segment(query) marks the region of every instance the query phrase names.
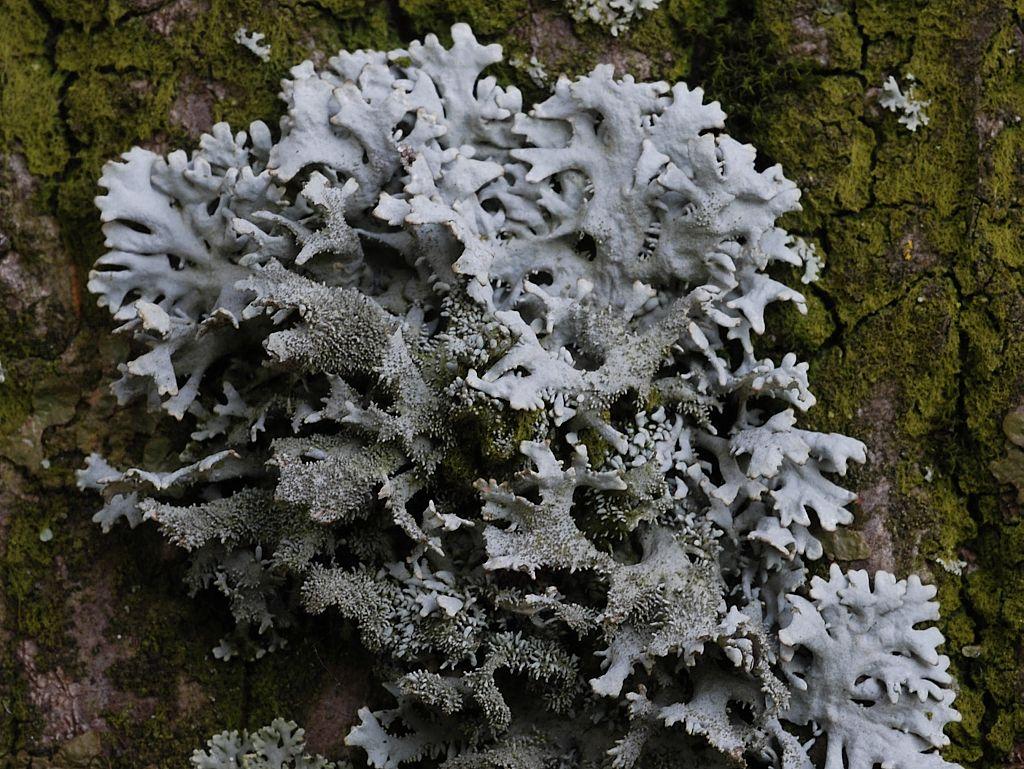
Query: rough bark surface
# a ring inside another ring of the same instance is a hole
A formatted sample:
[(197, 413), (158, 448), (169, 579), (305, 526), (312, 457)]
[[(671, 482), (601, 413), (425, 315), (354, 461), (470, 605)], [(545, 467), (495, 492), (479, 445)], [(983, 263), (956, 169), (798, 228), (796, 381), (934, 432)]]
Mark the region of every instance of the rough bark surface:
[[(462, 20), (524, 62), (535, 56), (548, 73), (578, 74), (604, 60), (641, 78), (684, 79), (724, 103), (732, 136), (751, 142), (805, 190), (804, 211), (783, 224), (816, 243), (827, 259), (821, 282), (810, 287), (808, 316), (780, 309), (770, 320), (766, 350), (794, 350), (811, 362), (811, 382), (820, 402), (810, 413), (810, 427), (848, 433), (868, 443), (871, 462), (856, 476), (858, 531), (832, 539), (830, 557), (859, 566), (919, 573), (939, 585), (947, 645), (962, 687), (949, 758), (971, 766), (1024, 766), (1024, 526), (1012, 481), (1023, 481), (1024, 430), (1024, 226), (1024, 3), (1007, 0), (669, 0), (619, 39), (573, 21), (555, 0), (0, 0), (0, 357), (7, 379), (0, 387), (0, 763), (20, 767), (179, 767), (214, 730), (259, 726), (279, 714), (306, 724), (312, 749), (337, 756), (357, 706), (372, 698), (371, 665), (337, 624), (312, 621), (296, 630), (289, 648), (254, 663), (215, 661), (210, 654), (229, 617), (213, 597), (185, 595), (182, 558), (150, 531), (101, 533), (89, 520), (98, 501), (75, 490), (73, 474), (88, 451), (151, 464), (170, 453), (183, 427), (135, 409), (117, 410), (107, 388), (121, 351), (108, 317), (84, 291), (84, 276), (103, 247), (92, 199), (102, 163), (134, 144), (163, 149), (188, 146), (216, 120), (277, 119), (277, 83), (291, 64), (345, 47), (390, 48)], [(914, 74), (932, 123), (912, 134), (876, 102), (883, 80)], [(239, 25), (265, 33), (273, 51), (266, 64), (231, 39)], [(506, 65), (500, 75), (539, 96), (524, 69)]]

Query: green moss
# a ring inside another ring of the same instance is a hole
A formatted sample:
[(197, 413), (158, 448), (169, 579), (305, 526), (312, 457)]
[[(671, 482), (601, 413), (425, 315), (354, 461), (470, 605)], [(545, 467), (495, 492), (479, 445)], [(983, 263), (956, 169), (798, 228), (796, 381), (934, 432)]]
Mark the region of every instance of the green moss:
[(767, 331), (763, 338), (757, 341), (758, 350), (764, 348), (793, 351), (802, 360), (807, 360), (822, 348), (837, 330), (826, 300), (832, 303), (831, 297), (813, 286), (800, 285), (794, 270), (793, 275), (786, 278), (788, 283), (799, 288), (806, 301), (807, 313), (799, 313), (790, 303), (781, 303), (769, 306), (765, 322)]
[(959, 584), (951, 579), (943, 580), (945, 589), (940, 590), (938, 598), (946, 616), (944, 627), (947, 645), (947, 649), (959, 651), (974, 644), (975, 640), (975, 630), (971, 618), (964, 612), (958, 609), (960, 604), (959, 595)]
[(962, 679), (966, 688), (976, 687), (987, 710), (982, 722), (983, 741), (1003, 757), (1021, 743), (1024, 727), (1020, 703), (1024, 688), (1019, 640), (1024, 615), (1021, 548), (1024, 537), (1018, 509), (1009, 504), (1010, 495), (1000, 491), (988, 468), (1005, 457), (1009, 446), (1003, 427), (1003, 416), (1021, 406), (1024, 389), (1024, 316), (1019, 299), (1022, 285), (1019, 269), (1022, 245), (1016, 232), (1020, 192), (1021, 136), (1016, 117), (1024, 101), (1021, 85), (1022, 65), (1014, 52), (1016, 36), (1011, 25), (999, 23), (984, 43), (975, 42), (972, 50), (981, 55), (975, 105), (974, 145), (978, 150), (976, 190), (964, 190), (965, 195), (975, 194), (980, 202), (971, 213), (970, 238), (957, 256), (955, 274), (965, 296), (961, 327), (967, 342), (963, 388), (963, 424), (969, 438), (958, 463), (960, 487), (972, 499), (981, 533), (967, 546), (977, 571), (967, 577), (966, 601), (977, 623), (982, 655), (977, 664), (965, 666)]
[[(312, 711), (320, 710), (319, 718), (326, 716), (332, 720), (336, 733), (330, 735), (336, 747), (340, 747), (349, 726), (358, 721), (356, 710), (363, 705), (386, 706), (387, 700), (374, 676), (374, 668), (379, 662), (361, 646), (354, 628), (349, 624), (303, 618), (296, 629), (294, 644), (290, 644), (287, 653), (271, 655), (249, 666), (247, 682), (250, 706), (246, 714), (247, 728), (256, 728), (285, 713), (292, 714), (297, 719), (306, 716), (304, 723), (311, 725)], [(323, 708), (337, 707), (336, 696), (351, 706), (347, 712), (324, 712)]]
[(1008, 754), (1015, 748), (1020, 735), (1024, 730), (1024, 708), (1017, 707), (999, 714), (993, 727), (986, 736), (988, 740), (996, 749)]
[(71, 22), (83, 25), (88, 27), (97, 24), (106, 17), (110, 7), (108, 0), (41, 0), (41, 4), (52, 18), (65, 22)]
[(867, 404), (889, 382), (896, 386), (900, 403), (896, 408), (901, 430), (909, 437), (923, 437), (953, 420), (956, 404), (957, 373), (959, 369), (959, 337), (955, 324), (958, 296), (949, 280), (931, 279), (919, 284), (913, 293), (865, 318), (848, 333), (842, 349), (832, 349), (812, 364), (810, 376), (825, 413), (818, 412), (816, 419), (820, 425), (830, 424), (832, 429), (850, 429), (858, 416), (857, 409)]
[[(689, 34), (708, 33), (713, 24), (727, 18), (732, 10), (726, 0), (666, 0), (663, 7), (671, 20), (682, 27)], [(651, 13), (648, 17), (656, 19), (656, 23), (664, 23)]]
[[(535, 439), (543, 417), (542, 412), (506, 410), (498, 413), (482, 412), (478, 417), (464, 421), (456, 432), (463, 438), (445, 453), (442, 463), (446, 476), (458, 480), (452, 487), (472, 488), (475, 481), (481, 478), (500, 477), (522, 464), (522, 456), (518, 449), (522, 441)], [(465, 500), (471, 505), (473, 500)]]
[(1024, 631), (1024, 574), (1018, 573), (1013, 573), (1008, 576), (1003, 588), (1005, 597), (1002, 607), (1000, 622), (1019, 632)]
[(10, 435), (24, 423), (30, 412), (30, 396), (27, 389), (12, 382), (0, 391), (0, 435)]
[[(202, 600), (190, 605), (182, 594), (183, 558), (177, 554), (170, 557), (155, 530), (118, 531), (108, 536), (105, 548), (119, 554), (117, 558), (101, 557), (98, 571), (115, 577), (115, 593), (122, 597), (115, 605), (106, 632), (111, 642), (121, 640), (120, 653), (107, 673), (114, 688), (131, 692), (137, 704), (107, 713), (119, 754), (117, 759), (127, 765), (180, 766), (182, 759), (214, 733), (230, 725), (240, 725), (246, 705), (245, 666), (240, 661), (221, 662), (212, 658), (211, 649), (229, 628), (224, 619), (227, 610), (215, 600)], [(128, 547), (132, 556), (124, 557)], [(150, 712), (148, 719), (138, 717)]]
[(47, 23), (32, 6), (31, 0), (7, 0), (4, 7), (5, 21), (0, 37), (0, 51), (5, 57), (38, 56), (44, 52), (48, 29)]
[(959, 692), (955, 705), (961, 714), (961, 723), (951, 725), (947, 731), (954, 744), (943, 753), (946, 760), (972, 766), (983, 758), (981, 722), (984, 716), (985, 708), (982, 698), (978, 692), (968, 689)]
[(417, 37), (432, 32), (450, 41), (447, 31), (451, 24), (459, 21), (469, 23), (477, 34), (492, 35), (504, 32), (527, 14), (529, 7), (526, 0), (511, 0), (507, 2), (489, 2), (485, 0), (399, 0), (399, 6), (406, 15)]
[(966, 595), (974, 610), (987, 622), (991, 624), (997, 621), (1000, 612), (1001, 596), (1001, 586), (997, 581), (995, 575), (987, 571), (976, 571), (966, 579)]
[[(176, 90), (172, 83), (157, 84), (134, 75), (91, 71), (82, 74), (69, 88), (64, 99), (69, 113), (69, 126), (78, 141), (86, 145), (111, 142), (118, 117), (126, 112), (157, 116), (170, 111)], [(143, 141), (152, 136), (163, 125), (155, 119), (151, 122), (140, 121), (136, 126), (137, 135), (128, 137), (129, 143)]]
[[(53, 500), (52, 504), (42, 509), (25, 504), (14, 511), (7, 534), (6, 553), (0, 575), (11, 614), (9, 621), (22, 632), (40, 643), (56, 649), (68, 646), (62, 613), (63, 589), (56, 574), (55, 562), (58, 555), (64, 557), (67, 546), (74, 542), (69, 538), (66, 526), (68, 507)], [(41, 540), (40, 533), (47, 528), (55, 532), (53, 540), (46, 542)]]
[(758, 146), (775, 161), (780, 162), (805, 193), (805, 214), (801, 219), (809, 229), (819, 226), (825, 216), (840, 210), (859, 211), (868, 203), (872, 153), (875, 143), (874, 133), (861, 122), (863, 95), (863, 87), (856, 77), (807, 77), (799, 91), (780, 95), (779, 104), (770, 104), (774, 119)]
[(45, 21), (35, 12), (28, 0), (13, 0), (4, 6), (4, 22), (0, 31), (0, 151), (20, 151), (26, 156), (31, 173), (46, 175), (54, 174), (64, 168), (69, 158), (69, 149), (62, 129), (59, 105), (60, 91), (66, 76), (55, 71), (45, 55), (47, 29)]
[(833, 71), (855, 71), (860, 65), (862, 39), (850, 11), (836, 4), (825, 4), (787, 0), (767, 0), (761, 4), (760, 18), (764, 19), (765, 27), (780, 54), (792, 59), (809, 69), (823, 69)]

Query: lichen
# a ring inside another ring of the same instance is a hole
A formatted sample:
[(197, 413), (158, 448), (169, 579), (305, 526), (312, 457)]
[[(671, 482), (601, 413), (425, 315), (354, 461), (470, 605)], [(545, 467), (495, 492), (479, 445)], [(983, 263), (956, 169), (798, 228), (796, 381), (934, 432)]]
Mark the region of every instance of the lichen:
[(611, 35), (616, 36), (626, 31), (633, 22), (646, 12), (656, 10), (661, 0), (567, 0), (567, 5), (574, 17), (579, 21), (587, 21), (596, 23), (606, 28)]
[(252, 732), (223, 732), (211, 738), (208, 742), (206, 750), (195, 750), (191, 762), (195, 769), (235, 769), (240, 766), (255, 769), (336, 769), (337, 765), (318, 755), (311, 755), (305, 751), (304, 731), (293, 722), (287, 722), (282, 719), (275, 719), (269, 725)]
[(262, 61), (266, 62), (270, 60), (271, 45), (261, 42), (265, 39), (265, 34), (255, 31), (251, 33), (243, 26), (238, 28), (233, 35), (233, 39), (238, 43), (250, 51), (258, 58)]
[[(549, 97), (525, 113), (520, 92), (481, 74), (502, 58), (500, 46), (481, 46), (466, 25), (455, 25), (448, 50), (433, 35), (398, 52), (343, 51), (318, 70), (310, 60), (293, 68), (281, 91), (289, 109), (276, 140), (262, 121), (236, 133), (217, 123), (191, 155), (134, 148), (104, 167), (98, 199), (108, 251), (91, 271), (88, 286), (137, 344), (112, 389), (122, 404), (141, 399), (190, 425), (190, 440), (174, 467), (119, 470), (94, 453), (78, 475), (80, 488), (99, 491), (107, 502), (94, 518), (104, 528), (153, 520), (171, 542), (192, 553), (191, 591), (215, 587), (227, 601), (238, 630), (214, 649), (216, 657), (260, 656), (287, 643), (296, 595), (311, 614), (332, 609), (357, 625), (363, 644), (392, 668), (393, 709), (363, 709), (346, 739), (380, 769), (447, 756), (470, 768), (529, 746), (539, 759), (582, 767), (660, 765), (683, 752), (725, 764), (746, 754), (786, 767), (813, 765), (798, 728), (814, 722), (825, 727), (829, 765), (868, 769), (894, 750), (904, 766), (951, 766), (931, 751), (948, 743), (944, 727), (959, 720), (940, 631), (913, 627), (938, 617), (933, 589), (878, 571), (872, 592), (865, 572), (832, 569), (830, 582), (807, 581), (807, 568), (824, 555), (820, 535), (851, 523), (853, 494), (830, 478), (865, 460), (864, 444), (842, 435), (796, 429), (797, 414), (814, 406), (805, 365), (789, 352), (777, 362), (754, 353), (768, 304), (790, 301), (806, 312), (805, 297), (767, 274), (775, 266), (806, 268), (813, 251), (775, 223), (798, 208), (799, 193), (777, 165), (758, 171), (754, 149), (722, 133), (724, 112), (685, 85), (616, 80), (609, 65), (574, 80), (560, 78)], [(440, 459), (460, 442), (455, 427), (476, 416), (485, 423), (507, 410), (525, 413), (530, 436), (498, 453), (512, 468), (470, 461), (453, 477)], [(531, 707), (502, 684), (514, 675), (542, 697)], [(602, 463), (596, 465), (578, 434), (587, 429), (604, 440)], [(867, 697), (880, 701), (857, 730), (847, 725)], [(605, 740), (578, 740), (591, 724), (604, 724)], [(734, 702), (748, 710), (751, 723), (729, 721)], [(607, 711), (600, 698), (621, 701), (629, 717)]]
[(908, 82), (905, 94), (894, 76), (890, 75), (882, 85), (878, 103), (884, 108), (899, 115), (898, 122), (906, 127), (908, 131), (915, 132), (921, 126), (929, 124), (929, 118), (924, 110), (931, 104), (930, 100), (916, 99), (916, 79), (909, 74), (905, 77)]

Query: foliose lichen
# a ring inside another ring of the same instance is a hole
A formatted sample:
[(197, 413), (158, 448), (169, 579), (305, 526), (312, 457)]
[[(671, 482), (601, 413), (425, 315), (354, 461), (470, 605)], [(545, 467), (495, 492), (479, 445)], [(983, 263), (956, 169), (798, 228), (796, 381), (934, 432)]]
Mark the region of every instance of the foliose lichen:
[(908, 85), (905, 93), (900, 87), (894, 76), (890, 75), (883, 84), (881, 94), (879, 98), (879, 104), (886, 109), (899, 115), (898, 122), (906, 127), (910, 132), (916, 132), (918, 127), (929, 123), (929, 118), (924, 111), (930, 104), (930, 100), (920, 100), (915, 97), (916, 87), (916, 80), (912, 74), (907, 76)]
[(265, 34), (258, 32), (249, 32), (245, 26), (237, 28), (233, 36), (234, 41), (238, 43), (250, 51), (258, 58), (262, 61), (267, 62), (270, 58), (271, 46), (263, 42)]
[(646, 12), (655, 10), (662, 0), (567, 0), (567, 6), (569, 10), (578, 21), (591, 21), (605, 27), (614, 37), (626, 31), (630, 24)]
[(349, 764), (336, 764), (319, 755), (311, 755), (306, 751), (304, 731), (293, 722), (288, 722), (283, 719), (276, 719), (268, 725), (252, 733), (235, 731), (223, 732), (212, 737), (208, 742), (206, 750), (195, 750), (191, 762), (194, 769), (285, 769), (348, 769)]
[(107, 500), (95, 519), (104, 526), (153, 520), (170, 541), (192, 552), (191, 588), (221, 591), (239, 628), (216, 653), (257, 655), (285, 642), (296, 602), (309, 612), (336, 611), (357, 625), (363, 643), (382, 660), (394, 708), (361, 711), (346, 742), (364, 749), (371, 766), (391, 768), (422, 760), (451, 769), (492, 766), (732, 766), (745, 761), (780, 767), (943, 767), (944, 725), (959, 719), (938, 629), (934, 588), (889, 574), (831, 569), (828, 580), (808, 574), (823, 553), (822, 536), (852, 522), (852, 493), (833, 482), (866, 453), (856, 439), (797, 429), (797, 414), (813, 406), (806, 366), (790, 353), (777, 363), (753, 352), (768, 304), (805, 298), (774, 277), (777, 264), (813, 270), (806, 245), (776, 225), (779, 216), (798, 209), (799, 192), (777, 166), (759, 170), (754, 149), (723, 134), (724, 112), (697, 88), (614, 78), (610, 66), (556, 84), (549, 98), (525, 113), (520, 93), (481, 73), (501, 59), (500, 47), (479, 45), (466, 25), (455, 25), (449, 50), (432, 36), (399, 52), (341, 52), (320, 69), (305, 61), (282, 86), (288, 108), (277, 141), (263, 122), (237, 133), (219, 123), (191, 155), (134, 149), (104, 168), (100, 206), (107, 248), (88, 284), (137, 346), (114, 389), (122, 403), (139, 397), (192, 427), (178, 466), (118, 470), (94, 454), (78, 481)]

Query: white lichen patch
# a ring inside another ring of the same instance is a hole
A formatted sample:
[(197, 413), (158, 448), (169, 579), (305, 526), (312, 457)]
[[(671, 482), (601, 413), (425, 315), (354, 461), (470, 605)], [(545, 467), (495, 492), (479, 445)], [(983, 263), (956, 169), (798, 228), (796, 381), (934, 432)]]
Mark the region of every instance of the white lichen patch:
[(895, 77), (890, 75), (882, 85), (878, 103), (884, 108), (899, 115), (898, 122), (907, 127), (911, 132), (915, 132), (918, 127), (929, 123), (929, 118), (924, 110), (931, 104), (931, 100), (920, 100), (915, 97), (917, 84), (913, 75), (909, 74), (905, 77), (907, 81), (906, 91), (901, 90), (900, 86)]
[[(188, 425), (191, 437), (176, 467), (118, 469), (94, 454), (79, 475), (80, 486), (103, 494), (100, 525), (152, 523), (193, 557), (188, 586), (222, 593), (238, 627), (214, 654), (256, 657), (284, 645), (296, 608), (345, 616), (389, 675), (390, 708), (360, 710), (346, 743), (362, 748), (371, 767), (565, 767), (756, 766), (809, 769), (821, 739), (829, 768), (950, 767), (935, 752), (956, 712), (931, 589), (916, 580), (832, 569), (829, 580), (808, 580), (808, 565), (823, 556), (822, 535), (851, 525), (854, 494), (838, 482), (867, 452), (855, 438), (798, 428), (799, 415), (814, 405), (806, 361), (759, 356), (754, 343), (776, 301), (805, 312), (804, 296), (778, 279), (789, 264), (814, 280), (821, 264), (812, 248), (777, 225), (780, 216), (799, 209), (799, 191), (777, 165), (759, 171), (755, 149), (723, 133), (725, 114), (697, 88), (616, 78), (608, 65), (576, 79), (559, 78), (547, 99), (527, 109), (519, 92), (485, 73), (502, 58), (500, 46), (479, 44), (466, 25), (455, 25), (448, 50), (432, 35), (400, 52), (342, 51), (320, 69), (308, 61), (290, 70), (279, 136), (259, 121), (240, 132), (218, 123), (191, 154), (133, 149), (104, 167), (98, 199), (107, 247), (87, 283), (135, 346), (113, 388), (122, 403), (138, 397)], [(295, 727), (281, 721), (257, 737), (217, 739), (200, 763), (304, 761)]]
[(244, 26), (237, 29), (233, 36), (233, 40), (249, 50), (256, 56), (264, 62), (268, 62), (270, 58), (271, 48), (269, 44), (262, 43), (265, 37), (264, 33), (254, 32), (250, 33)]
[(807, 241), (802, 238), (794, 238), (793, 249), (801, 259), (803, 264), (803, 273), (801, 277), (801, 282), (806, 285), (817, 282), (820, 278), (822, 270), (824, 266), (824, 261), (822, 257), (818, 252), (815, 244)]
[(294, 723), (277, 718), (269, 725), (252, 732), (225, 731), (211, 738), (208, 742), (205, 750), (195, 750), (191, 758), (193, 769), (272, 769), (350, 769), (352, 765), (345, 761), (336, 764), (319, 755), (312, 755), (306, 751), (305, 732)]
[(526, 73), (533, 83), (539, 87), (549, 87), (551, 82), (551, 77), (545, 68), (542, 62), (538, 59), (536, 55), (531, 55), (528, 61), (516, 56), (508, 61), (513, 67)]
[(953, 558), (937, 557), (935, 560), (943, 569), (949, 573), (959, 577), (964, 573), (964, 569), (968, 566), (968, 562), (957, 558)]
[(567, 8), (578, 21), (588, 21), (596, 23), (607, 29), (614, 37), (628, 30), (629, 25), (647, 12), (655, 10), (660, 4), (662, 0), (567, 0)]

